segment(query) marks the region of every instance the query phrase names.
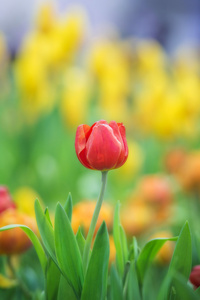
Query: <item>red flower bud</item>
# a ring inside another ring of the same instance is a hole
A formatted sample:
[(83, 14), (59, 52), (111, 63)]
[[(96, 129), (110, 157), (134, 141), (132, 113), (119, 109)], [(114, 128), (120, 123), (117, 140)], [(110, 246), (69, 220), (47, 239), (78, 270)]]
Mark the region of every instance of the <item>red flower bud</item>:
[(92, 125), (91, 127), (83, 124), (78, 126), (76, 134), (75, 143), (75, 147), (77, 156), (80, 162), (87, 168), (91, 169), (104, 171), (121, 167), (127, 159), (128, 155), (128, 148), (126, 139), (125, 128), (123, 124), (112, 121), (108, 124), (105, 120), (100, 120)]
[(12, 200), (11, 195), (9, 193), (8, 189), (6, 187), (2, 186), (0, 186), (0, 213), (1, 213), (6, 210), (10, 208), (16, 208), (16, 206)]
[(200, 285), (200, 265), (196, 265), (198, 266), (193, 267), (192, 272), (191, 270), (190, 278), (189, 278), (191, 283), (193, 284), (195, 288), (198, 288)]

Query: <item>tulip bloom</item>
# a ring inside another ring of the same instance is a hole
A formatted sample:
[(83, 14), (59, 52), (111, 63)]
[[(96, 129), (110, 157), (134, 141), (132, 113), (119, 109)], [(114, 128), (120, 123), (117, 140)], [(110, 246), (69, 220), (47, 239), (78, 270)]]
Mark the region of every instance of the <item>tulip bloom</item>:
[(189, 279), (190, 281), (194, 286), (196, 288), (200, 287), (200, 265), (196, 265), (198, 266), (194, 266), (191, 272)]
[(91, 127), (83, 124), (78, 126), (76, 134), (75, 143), (75, 147), (77, 156), (79, 160), (86, 168), (103, 171), (107, 171), (111, 169), (115, 169), (120, 167), (124, 164), (127, 159), (128, 155), (128, 148), (126, 139), (125, 128), (123, 124), (112, 121), (108, 124), (105, 120), (100, 120), (92, 125)]

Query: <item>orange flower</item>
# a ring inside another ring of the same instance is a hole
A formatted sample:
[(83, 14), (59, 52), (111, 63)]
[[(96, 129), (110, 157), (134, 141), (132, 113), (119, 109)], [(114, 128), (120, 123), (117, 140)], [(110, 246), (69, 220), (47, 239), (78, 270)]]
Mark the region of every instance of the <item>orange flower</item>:
[(116, 254), (116, 250), (113, 236), (109, 235), (110, 250), (109, 263), (110, 266), (111, 264), (111, 263), (115, 261)]
[(148, 228), (154, 224), (155, 216), (155, 214), (152, 208), (144, 203), (139, 201), (135, 202), (129, 202), (121, 211), (121, 222), (124, 229), (126, 233), (132, 236), (132, 235), (136, 235), (140, 234), (146, 230)]
[[(72, 227), (75, 233), (78, 229), (81, 225), (85, 231), (86, 235), (87, 234), (92, 218), (96, 203), (95, 201), (86, 201), (88, 200), (80, 202), (79, 203), (75, 205), (73, 209), (72, 220)], [(110, 229), (112, 225), (113, 213), (113, 209), (109, 204), (104, 202), (102, 205), (100, 212), (95, 230), (95, 234), (97, 232), (104, 219), (105, 221), (108, 229)]]
[[(0, 254), (3, 254), (8, 255), (21, 253), (26, 250), (31, 246), (31, 242), (30, 241), (24, 232), (19, 228), (15, 228), (15, 229), (8, 230), (6, 231), (0, 232)], [(19, 212), (15, 209), (7, 209), (7, 210), (0, 214), (0, 227), (1, 227), (12, 224), (20, 224), (25, 225), (29, 227), (34, 231), (36, 232), (36, 223), (34, 219), (26, 215)]]
[(165, 158), (165, 166), (168, 172), (173, 174), (177, 172), (181, 167), (185, 160), (187, 155), (184, 149), (178, 148), (176, 149), (174, 149), (167, 153), (166, 157)]
[[(1, 186), (0, 189), (0, 228), (12, 224), (18, 224), (25, 225), (31, 228), (35, 233), (37, 230), (37, 228), (35, 220), (27, 215), (18, 211), (16, 204), (12, 201), (10, 193), (6, 187)], [(31, 246), (31, 242), (23, 231), (19, 228), (17, 228), (4, 231), (0, 232), (0, 254), (8, 255), (21, 253), (27, 249)]]
[(157, 174), (153, 175), (150, 175), (143, 177), (139, 184), (137, 193), (141, 200), (143, 202), (154, 210), (155, 217), (155, 221), (159, 222), (164, 220), (165, 219), (170, 215), (171, 211), (171, 205), (173, 197), (172, 194), (172, 189), (170, 185), (170, 183), (166, 176)]
[(197, 152), (192, 153), (187, 156), (177, 175), (178, 178), (185, 190), (190, 191), (195, 191), (199, 190), (200, 182), (200, 152), (197, 151)]
[(139, 184), (138, 192), (142, 199), (144, 199), (147, 203), (149, 202), (152, 204), (160, 206), (169, 204), (171, 202), (172, 196), (172, 191), (169, 182), (165, 176), (161, 175), (151, 175), (143, 177)]

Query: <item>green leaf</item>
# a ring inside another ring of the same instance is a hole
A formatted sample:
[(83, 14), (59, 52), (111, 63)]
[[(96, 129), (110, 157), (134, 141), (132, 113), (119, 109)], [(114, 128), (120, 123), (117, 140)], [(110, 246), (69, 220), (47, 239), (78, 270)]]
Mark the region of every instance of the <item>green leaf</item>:
[(169, 274), (174, 272), (182, 274), (182, 276), (184, 276), (186, 280), (188, 279), (191, 271), (192, 257), (192, 247), (191, 236), (189, 227), (188, 222), (186, 222), (181, 231), (178, 239), (176, 245), (171, 262), (169, 268)]
[(173, 293), (177, 293), (176, 289), (177, 285), (179, 289), (181, 283), (174, 279), (175, 273), (177, 278), (181, 273), (182, 278), (181, 280), (185, 282), (186, 285), (189, 277), (191, 269), (192, 257), (192, 247), (191, 236), (189, 227), (188, 222), (186, 222), (181, 231), (177, 241), (176, 245), (171, 262), (169, 268), (168, 272), (163, 282), (159, 295), (159, 300), (165, 300), (169, 299), (170, 295), (172, 296)]
[(123, 298), (123, 290), (121, 278), (119, 276), (116, 269), (115, 269), (114, 265), (112, 265), (110, 274), (111, 290), (111, 300), (122, 300)]
[(72, 198), (71, 193), (69, 193), (66, 201), (64, 205), (64, 209), (67, 215), (70, 222), (71, 222), (72, 214), (73, 206), (72, 202)]
[(52, 228), (53, 228), (52, 222), (51, 221), (49, 212), (48, 207), (46, 207), (44, 213), (46, 215), (47, 219), (49, 222)]
[(174, 279), (173, 280), (173, 287), (175, 288), (176, 294), (176, 300), (198, 300), (199, 298), (195, 293), (193, 289), (187, 284), (187, 282), (183, 276), (179, 274), (176, 274)]
[(139, 286), (137, 274), (135, 261), (132, 261), (131, 264), (128, 277), (127, 295), (127, 300), (138, 299), (136, 300), (141, 300), (141, 298)]
[(175, 241), (179, 238), (178, 237), (174, 237), (172, 238), (159, 238), (153, 239), (146, 243), (144, 247), (141, 251), (138, 257), (137, 262), (137, 267), (139, 274), (141, 283), (142, 282), (143, 282), (146, 270), (155, 257), (158, 252), (167, 240), (168, 241)]
[(200, 287), (199, 287), (195, 290), (195, 294), (200, 298)]
[(81, 300), (105, 300), (105, 297), (107, 285), (107, 275), (108, 271), (109, 253), (109, 240), (108, 233), (105, 222), (103, 222), (97, 233), (88, 266), (83, 287), (82, 295)]
[(120, 222), (119, 213), (119, 207), (120, 203), (118, 202), (116, 205), (114, 215), (113, 232), (114, 241), (116, 250), (116, 261), (118, 270), (120, 275), (122, 276), (124, 271), (124, 266), (125, 262), (124, 261), (123, 248), (121, 238)]
[(200, 259), (200, 234), (197, 230), (194, 234), (195, 245), (198, 258), (199, 261)]
[(35, 205), (35, 213), (38, 227), (43, 243), (46, 250), (49, 254), (55, 263), (57, 264), (57, 260), (55, 254), (54, 236), (54, 232), (52, 227), (49, 222), (48, 216), (44, 214), (44, 213), (40, 204), (38, 200), (36, 198)]
[(54, 299), (58, 300), (77, 300), (77, 298), (72, 288), (64, 277), (61, 274), (59, 287), (58, 294), (57, 298)]
[(165, 276), (165, 277), (161, 285), (161, 287), (158, 294), (157, 300), (168, 300), (168, 295), (170, 287), (170, 285), (172, 281), (172, 277), (168, 276)]
[(121, 224), (120, 224), (119, 228), (120, 230), (120, 234), (121, 240), (122, 250), (123, 254), (124, 264), (127, 262), (128, 258), (128, 246), (125, 232)]
[(17, 228), (21, 228), (26, 234), (29, 238), (33, 244), (41, 264), (44, 274), (46, 269), (47, 259), (43, 248), (38, 238), (34, 232), (28, 227), (24, 225), (14, 224), (12, 225), (8, 225), (1, 228), (0, 227), (0, 231), (11, 230), (9, 229)]
[(133, 237), (133, 240), (130, 246), (129, 255), (128, 253), (128, 258), (130, 261), (135, 260), (137, 259), (139, 252), (139, 250), (136, 237)]
[(60, 271), (57, 266), (50, 257), (48, 260), (48, 261), (46, 273), (46, 288), (47, 300), (53, 300), (57, 299), (58, 290), (60, 281), (60, 277), (61, 275)]
[(73, 288), (77, 296), (80, 297), (83, 283), (83, 272), (81, 256), (77, 242), (69, 220), (62, 206), (58, 203), (56, 208), (55, 219), (55, 242), (56, 254), (59, 265), (64, 275), (70, 284)]
[(82, 258), (83, 257), (83, 253), (85, 244), (85, 239), (81, 231), (80, 227), (79, 227), (77, 232), (76, 234), (76, 238), (79, 248)]

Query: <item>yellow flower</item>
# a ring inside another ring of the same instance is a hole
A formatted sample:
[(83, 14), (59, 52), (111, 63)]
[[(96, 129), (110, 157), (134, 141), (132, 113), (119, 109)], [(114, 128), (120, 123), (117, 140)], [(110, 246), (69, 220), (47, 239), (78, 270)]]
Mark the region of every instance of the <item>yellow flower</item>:
[(160, 44), (154, 40), (143, 40), (139, 41), (136, 47), (136, 52), (138, 68), (139, 72), (144, 73), (148, 72), (149, 71), (156, 71), (163, 68), (165, 64), (166, 60), (166, 56)]
[(17, 210), (30, 216), (35, 216), (34, 209), (34, 203), (37, 198), (38, 200), (38, 195), (36, 191), (35, 191), (29, 187), (21, 187), (16, 190), (13, 196), (14, 199), (17, 206)]
[(55, 11), (53, 5), (49, 3), (42, 4), (39, 10), (38, 14), (36, 17), (36, 23), (38, 30), (45, 33), (51, 30), (54, 25), (56, 21)]
[(75, 67), (68, 70), (66, 74), (64, 83), (65, 85), (61, 105), (61, 112), (63, 116), (65, 123), (72, 128), (76, 128), (80, 124), (85, 122), (83, 121), (87, 118), (91, 91), (91, 79), (88, 73), (80, 68), (75, 68)]
[(9, 289), (17, 285), (18, 284), (17, 280), (9, 278), (1, 274), (0, 275), (0, 288), (5, 289)]

